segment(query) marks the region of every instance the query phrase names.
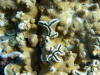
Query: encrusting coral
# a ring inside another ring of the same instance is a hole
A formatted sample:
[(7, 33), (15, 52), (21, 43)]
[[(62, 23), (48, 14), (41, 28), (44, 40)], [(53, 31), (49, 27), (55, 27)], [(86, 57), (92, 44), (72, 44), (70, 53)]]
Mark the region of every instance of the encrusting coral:
[(100, 75), (100, 5), (99, 0), (0, 0), (0, 75)]
[(17, 0), (0, 0), (0, 8), (7, 9), (17, 9), (17, 6), (15, 2)]

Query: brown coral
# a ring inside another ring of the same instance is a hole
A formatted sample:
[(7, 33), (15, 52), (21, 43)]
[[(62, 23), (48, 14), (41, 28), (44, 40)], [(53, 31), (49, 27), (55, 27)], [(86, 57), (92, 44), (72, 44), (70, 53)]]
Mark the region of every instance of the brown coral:
[(17, 7), (14, 0), (0, 0), (0, 7), (4, 9), (8, 9), (6, 8), (11, 9), (16, 9)]

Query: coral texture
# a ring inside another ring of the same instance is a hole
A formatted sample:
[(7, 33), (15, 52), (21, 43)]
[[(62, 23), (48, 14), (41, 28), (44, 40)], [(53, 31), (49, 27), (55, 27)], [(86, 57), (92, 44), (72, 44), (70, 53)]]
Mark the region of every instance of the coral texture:
[(100, 75), (100, 4), (99, 0), (0, 0), (0, 75)]

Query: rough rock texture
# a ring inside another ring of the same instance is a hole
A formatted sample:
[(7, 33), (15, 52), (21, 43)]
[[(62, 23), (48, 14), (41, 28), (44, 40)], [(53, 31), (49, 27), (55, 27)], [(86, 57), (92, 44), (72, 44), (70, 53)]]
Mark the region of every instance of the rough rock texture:
[(0, 75), (100, 75), (100, 8), (100, 4), (99, 0), (0, 0)]

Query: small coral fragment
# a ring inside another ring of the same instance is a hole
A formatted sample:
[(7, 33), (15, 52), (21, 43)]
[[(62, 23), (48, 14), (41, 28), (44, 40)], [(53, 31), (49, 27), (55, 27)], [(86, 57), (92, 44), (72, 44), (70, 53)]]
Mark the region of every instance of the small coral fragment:
[(14, 1), (12, 0), (0, 0), (0, 7), (4, 9), (17, 9), (17, 7)]
[(22, 12), (24, 11), (17, 11), (17, 12), (15, 17), (19, 19), (20, 19), (26, 15)]
[(19, 29), (22, 30), (29, 30), (30, 29), (30, 25), (29, 21), (25, 20), (23, 21), (25, 22), (21, 22), (18, 26)]
[(36, 46), (38, 43), (38, 36), (35, 34), (31, 34), (33, 35), (30, 35), (28, 39), (30, 44), (32, 47), (36, 47)]
[(5, 17), (5, 14), (4, 13), (0, 13), (0, 27), (6, 26), (8, 23)]

